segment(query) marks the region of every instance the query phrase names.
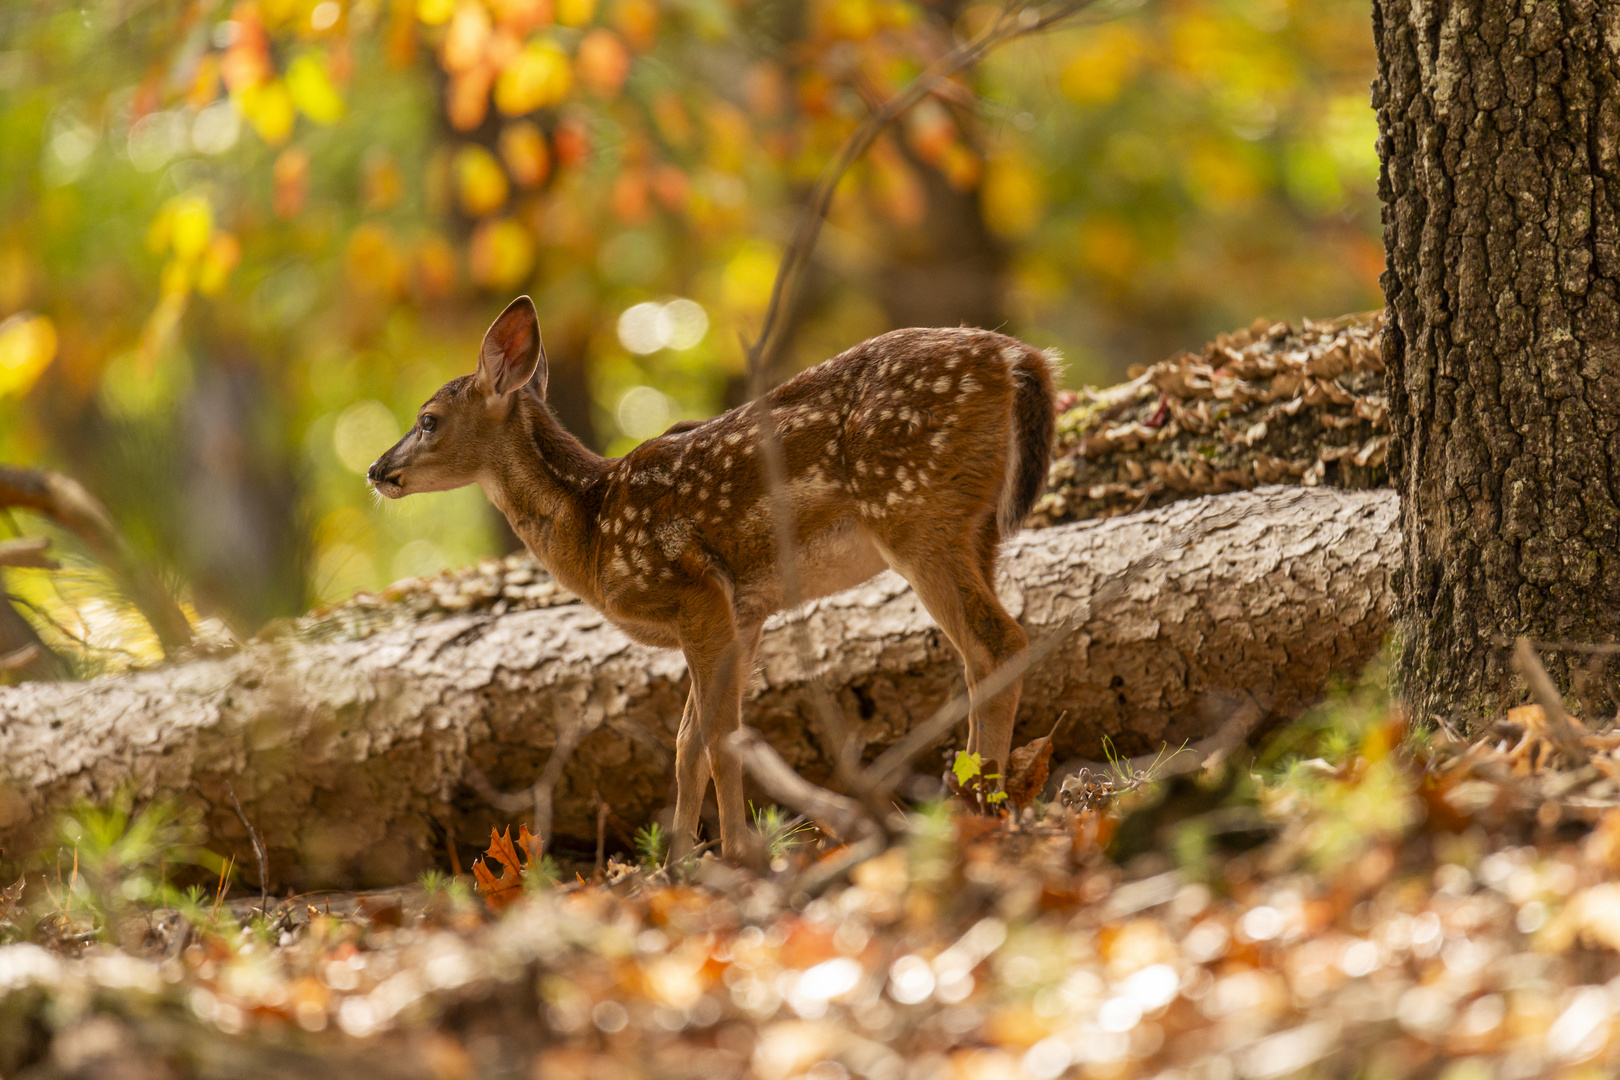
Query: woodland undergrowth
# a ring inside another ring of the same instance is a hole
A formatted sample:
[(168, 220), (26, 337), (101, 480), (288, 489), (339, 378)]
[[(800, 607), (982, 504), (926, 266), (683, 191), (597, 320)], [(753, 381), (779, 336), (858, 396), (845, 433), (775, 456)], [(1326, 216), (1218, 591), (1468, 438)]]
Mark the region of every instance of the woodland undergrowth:
[(1475, 734), (1409, 727), (1386, 697), (1381, 668), (1261, 744), (1174, 777), (1120, 763), (1066, 780), (1053, 801), (972, 811), (973, 762), (954, 762), (959, 797), (909, 806), (901, 839), (847, 868), (849, 848), (774, 806), (754, 810), (771, 852), (771, 872), (754, 875), (705, 855), (668, 867), (655, 827), (593, 866), (532, 859), (526, 828), (494, 832), (490, 853), (467, 874), (434, 873), (409, 886), (374, 893), (260, 897), (253, 868), (224, 863), (192, 841), (192, 824), (164, 806), (81, 809), (62, 818), (59, 843), (0, 899), (0, 1077), (329, 1076), (601, 1078), (678, 1077), (846, 1080), (1334, 1075), (1509, 1077), (1610, 1074), (1620, 1054), (1620, 734), (1611, 721), (1524, 705)]

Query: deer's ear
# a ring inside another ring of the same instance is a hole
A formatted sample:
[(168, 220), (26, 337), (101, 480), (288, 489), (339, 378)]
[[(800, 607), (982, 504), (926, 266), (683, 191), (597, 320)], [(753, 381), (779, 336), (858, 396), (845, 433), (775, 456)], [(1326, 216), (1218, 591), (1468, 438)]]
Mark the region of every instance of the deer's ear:
[(532, 300), (526, 295), (515, 299), (495, 321), (485, 335), (481, 349), (477, 372), (479, 383), (488, 395), (508, 395), (533, 379), (543, 398), (546, 383), (545, 360), (537, 314)]

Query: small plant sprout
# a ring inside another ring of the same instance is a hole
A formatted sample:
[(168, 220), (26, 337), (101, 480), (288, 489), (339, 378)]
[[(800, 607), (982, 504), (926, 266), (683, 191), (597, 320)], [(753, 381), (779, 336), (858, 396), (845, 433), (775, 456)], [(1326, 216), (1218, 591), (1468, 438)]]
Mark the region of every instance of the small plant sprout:
[(750, 805), (755, 831), (765, 840), (768, 856), (773, 861), (784, 857), (796, 846), (808, 839), (806, 835), (813, 827), (801, 816), (790, 817), (786, 811), (776, 805), (757, 807)]
[(635, 847), (643, 867), (650, 870), (661, 866), (668, 849), (668, 838), (656, 821), (636, 831), (634, 839)]

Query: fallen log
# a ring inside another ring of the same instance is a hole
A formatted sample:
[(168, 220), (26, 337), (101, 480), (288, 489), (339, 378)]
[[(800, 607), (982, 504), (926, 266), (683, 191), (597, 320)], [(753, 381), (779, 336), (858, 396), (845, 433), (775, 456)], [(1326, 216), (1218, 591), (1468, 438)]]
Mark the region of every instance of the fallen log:
[[(102, 802), (125, 788), (139, 800), (173, 797), (201, 812), (211, 847), (255, 866), (249, 837), (228, 795), (230, 783), (268, 848), (272, 889), (396, 883), (447, 861), (448, 843), (465, 863), (499, 815), (468, 783), (474, 767), (508, 790), (531, 784), (563, 731), (585, 731), (555, 793), (556, 838), (594, 844), (596, 791), (631, 829), (669, 802), (671, 749), (685, 691), (685, 669), (678, 653), (635, 646), (591, 608), (559, 599), (552, 607), (404, 620), (367, 634), (308, 641), (294, 635), (251, 643), (238, 653), (84, 682), (0, 687), (0, 846), (13, 859), (45, 840), (53, 812), (82, 797)], [(1317, 697), (1331, 673), (1355, 671), (1377, 648), (1387, 623), (1397, 546), (1395, 495), (1386, 491), (1270, 488), (1184, 502), (1135, 515), (1024, 532), (1007, 543), (1000, 588), (1010, 610), (1035, 637), (1078, 616), (1079, 628), (1026, 679), (1018, 741), (1044, 733), (1061, 710), (1071, 712), (1057, 755), (1099, 757), (1105, 736), (1124, 754), (1211, 735), (1238, 701), (1252, 697), (1269, 717), (1291, 716)], [(887, 573), (804, 611), (815, 663), (872, 758), (962, 686), (959, 661), (902, 579)], [(814, 735), (807, 673), (780, 617), (767, 628), (745, 719), (811, 780), (829, 776), (828, 755)], [(1107, 610), (1087, 612), (1088, 596), (1137, 556), (1195, 518), (1237, 505), (1242, 519), (1143, 569)], [(925, 754), (918, 768), (933, 773), (939, 759)]]

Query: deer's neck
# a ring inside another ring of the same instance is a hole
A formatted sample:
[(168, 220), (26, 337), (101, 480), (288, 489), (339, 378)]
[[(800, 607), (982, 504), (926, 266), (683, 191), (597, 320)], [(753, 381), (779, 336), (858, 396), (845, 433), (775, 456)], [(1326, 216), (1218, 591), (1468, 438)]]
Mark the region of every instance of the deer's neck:
[(589, 494), (607, 463), (564, 429), (541, 402), (520, 399), (515, 405), (518, 412), (506, 426), (507, 440), (494, 457), (482, 486), (493, 505), (504, 514), (513, 529), (542, 563), (566, 586), (577, 591), (587, 579), (584, 562), (593, 510)]

